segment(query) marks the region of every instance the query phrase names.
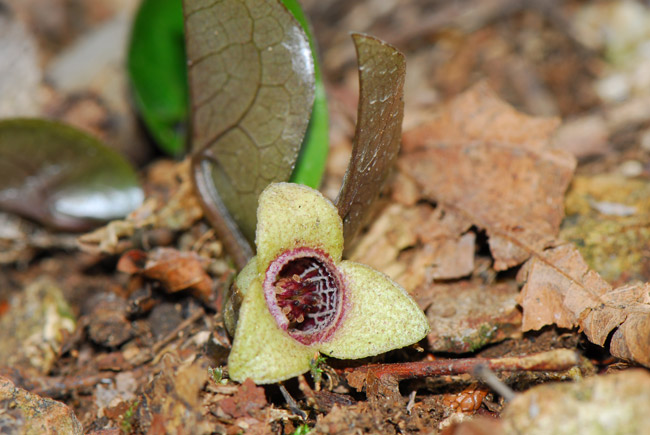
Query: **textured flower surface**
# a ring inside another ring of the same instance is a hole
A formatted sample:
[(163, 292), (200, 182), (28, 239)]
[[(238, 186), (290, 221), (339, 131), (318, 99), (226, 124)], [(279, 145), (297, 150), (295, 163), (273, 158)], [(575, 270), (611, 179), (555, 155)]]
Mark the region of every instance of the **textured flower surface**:
[(341, 260), (343, 248), (342, 223), (335, 206), (315, 190), (304, 186), (287, 183), (272, 184), (260, 195), (256, 233), (257, 254), (239, 274), (235, 283), (243, 295), (232, 349), (228, 361), (230, 378), (240, 381), (250, 378), (258, 384), (273, 383), (308, 372), (311, 359), (317, 351), (336, 358), (355, 359), (375, 355), (412, 344), (424, 338), (429, 330), (427, 319), (406, 291), (386, 276), (362, 264)]

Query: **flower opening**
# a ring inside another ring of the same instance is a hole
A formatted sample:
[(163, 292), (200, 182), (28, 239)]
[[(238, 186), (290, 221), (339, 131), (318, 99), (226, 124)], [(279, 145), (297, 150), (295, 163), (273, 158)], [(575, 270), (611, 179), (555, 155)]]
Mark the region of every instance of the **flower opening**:
[(363, 358), (412, 344), (425, 337), (429, 330), (428, 320), (406, 291), (384, 275), (366, 266), (342, 259), (343, 243), (342, 221), (335, 206), (320, 193), (307, 187), (288, 183), (273, 183), (260, 195), (256, 236), (257, 254), (239, 274), (235, 283), (243, 296), (228, 366), (230, 378), (240, 382), (248, 378), (259, 384), (273, 383), (307, 372), (315, 352), (343, 359)]
[(270, 311), (278, 325), (296, 340), (304, 344), (310, 344), (327, 340), (341, 316), (344, 293), (344, 284), (340, 274), (328, 255), (317, 249), (302, 247), (285, 252), (269, 265), (264, 282), (265, 299)]

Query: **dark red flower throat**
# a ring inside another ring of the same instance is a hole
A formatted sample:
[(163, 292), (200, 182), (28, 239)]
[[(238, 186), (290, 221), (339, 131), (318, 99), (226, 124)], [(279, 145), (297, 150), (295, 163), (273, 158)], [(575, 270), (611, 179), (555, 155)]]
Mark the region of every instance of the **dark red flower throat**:
[(329, 337), (341, 314), (343, 282), (335, 266), (328, 255), (319, 250), (304, 247), (288, 251), (280, 255), (268, 268), (264, 283), (264, 294), (271, 313), (280, 327), (286, 331), (295, 339), (304, 344), (311, 344), (317, 341), (324, 341)]

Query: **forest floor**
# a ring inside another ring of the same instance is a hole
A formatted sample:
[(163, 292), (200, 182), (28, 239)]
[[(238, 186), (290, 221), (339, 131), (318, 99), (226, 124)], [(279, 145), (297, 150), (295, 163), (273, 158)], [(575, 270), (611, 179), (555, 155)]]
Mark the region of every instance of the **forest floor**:
[[(157, 152), (133, 109), (124, 67), (124, 49), (137, 0), (7, 0), (0, 45), (21, 47), (21, 61), (0, 68), (15, 70), (0, 79), (0, 89), (13, 89), (12, 105), (0, 103), (0, 117), (39, 116), (62, 120), (97, 135), (138, 165), (148, 201), (129, 220), (113, 222), (85, 236), (53, 232), (10, 214), (0, 213), (0, 433), (23, 433), (26, 417), (64, 433), (83, 427), (83, 433), (385, 433), (575, 433), (580, 426), (589, 434), (611, 423), (608, 433), (642, 433), (650, 427), (650, 358), (650, 53), (650, 8), (637, 1), (602, 2), (497, 0), (428, 1), (410, 0), (378, 1), (304, 0), (318, 44), (330, 111), (330, 148), (323, 193), (333, 199), (341, 186), (354, 139), (359, 75), (350, 32), (364, 32), (390, 43), (405, 54), (407, 63), (402, 152), (372, 221), (346, 257), (379, 269), (408, 290), (428, 317), (432, 332), (417, 345), (358, 362), (328, 359), (309, 374), (267, 387), (227, 380), (227, 359), (231, 343), (221, 318), (222, 295), (236, 273), (194, 196), (187, 161), (173, 161)], [(61, 68), (87, 41), (104, 40), (105, 49), (94, 51), (89, 68)], [(473, 371), (477, 361), (490, 367), (500, 381), (491, 381)], [(9, 405), (9, 395), (22, 406)]]

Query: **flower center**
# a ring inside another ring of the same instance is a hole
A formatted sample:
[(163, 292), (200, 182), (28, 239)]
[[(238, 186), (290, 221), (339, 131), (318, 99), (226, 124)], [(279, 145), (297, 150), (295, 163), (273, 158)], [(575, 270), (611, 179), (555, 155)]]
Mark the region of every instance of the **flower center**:
[(309, 248), (300, 248), (283, 254), (270, 265), (265, 281), (265, 297), (276, 322), (293, 337), (304, 344), (309, 344), (326, 339), (331, 328), (340, 316), (342, 300), (342, 281), (335, 266), (329, 257), (320, 251)]

